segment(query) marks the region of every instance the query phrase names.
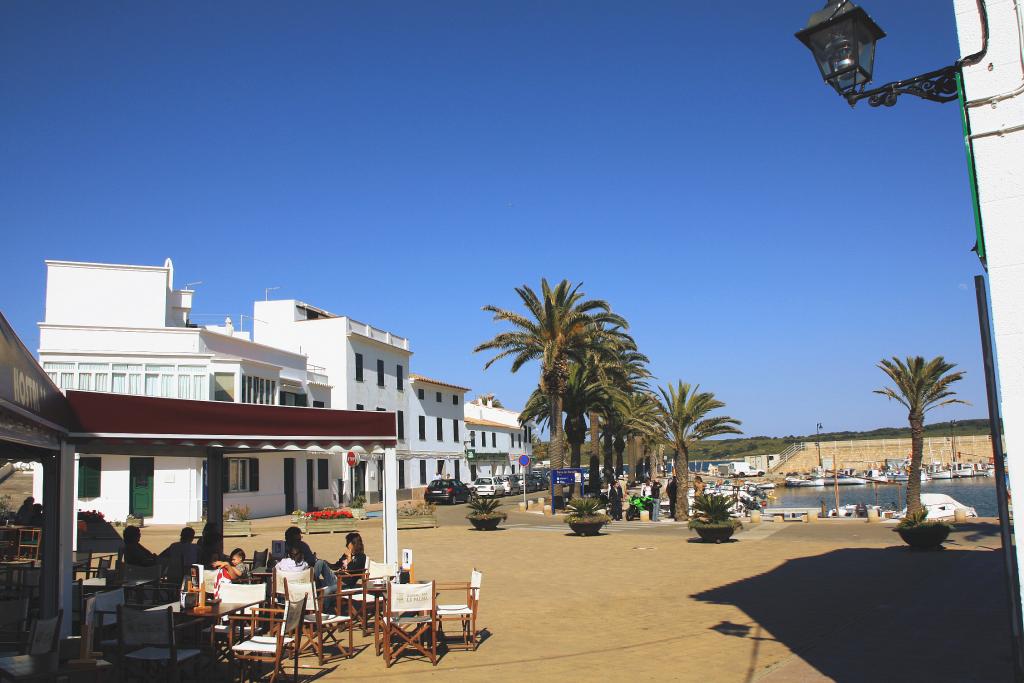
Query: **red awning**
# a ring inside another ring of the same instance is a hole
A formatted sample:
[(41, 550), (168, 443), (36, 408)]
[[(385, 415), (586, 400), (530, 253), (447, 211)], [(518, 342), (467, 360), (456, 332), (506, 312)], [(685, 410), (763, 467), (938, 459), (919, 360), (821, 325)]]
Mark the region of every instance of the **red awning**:
[(337, 410), (176, 399), (68, 390), (67, 397), (77, 419), (68, 437), (77, 442), (101, 440), (171, 444), (175, 443), (229, 447), (281, 447), (285, 445), (301, 448), (363, 445), (392, 446), (396, 443), (395, 413)]

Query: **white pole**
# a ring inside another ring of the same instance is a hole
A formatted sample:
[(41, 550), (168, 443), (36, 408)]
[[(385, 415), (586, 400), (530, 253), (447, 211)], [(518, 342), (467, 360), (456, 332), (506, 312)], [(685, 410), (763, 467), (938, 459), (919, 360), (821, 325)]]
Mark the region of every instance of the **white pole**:
[(397, 456), (395, 447), (389, 447), (384, 450), (383, 487), (383, 516), (384, 563), (396, 563), (400, 561), (398, 546), (397, 511)]

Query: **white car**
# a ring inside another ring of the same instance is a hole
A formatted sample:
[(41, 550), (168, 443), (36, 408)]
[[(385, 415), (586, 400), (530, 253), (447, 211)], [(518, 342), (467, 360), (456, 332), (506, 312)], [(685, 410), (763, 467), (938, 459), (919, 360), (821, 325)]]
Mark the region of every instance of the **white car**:
[(504, 495), (513, 495), (523, 493), (520, 484), (511, 477), (507, 475), (499, 475), (492, 478), (504, 489)]
[(504, 495), (505, 491), (503, 486), (493, 478), (489, 477), (479, 477), (472, 483), (472, 488), (475, 494), (479, 497), (496, 497)]

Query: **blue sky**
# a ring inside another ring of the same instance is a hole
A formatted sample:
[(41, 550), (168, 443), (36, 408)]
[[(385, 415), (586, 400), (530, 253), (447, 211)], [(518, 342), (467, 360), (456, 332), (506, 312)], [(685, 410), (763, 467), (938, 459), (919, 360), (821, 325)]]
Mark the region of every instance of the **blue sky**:
[[(822, 83), (809, 54), (792, 36), (821, 3), (545, 2), (203, 3), (8, 2), (0, 6), (0, 292), (0, 308), (33, 349), (43, 314), (46, 258), (148, 264), (174, 259), (178, 283), (200, 280), (195, 313), (246, 314), (266, 288), (412, 337), (414, 371), (495, 393), (509, 405), (520, 405), (537, 381), (535, 367), (511, 375), (506, 364), (487, 370), (472, 348), (499, 330), (479, 308), (486, 303), (515, 306), (514, 285), (568, 277), (625, 316), (660, 382), (683, 378), (718, 393), (749, 434), (804, 434), (820, 421), (830, 430), (905, 424), (905, 413), (870, 391), (883, 383), (877, 359), (894, 354), (945, 355), (968, 371), (961, 394), (976, 405), (933, 412), (933, 420), (984, 415), (984, 391), (972, 280), (978, 272), (958, 107), (903, 98), (893, 109), (850, 108)], [(958, 56), (952, 3), (931, 0), (865, 1), (865, 7), (889, 35), (878, 45), (877, 83), (945, 66)]]

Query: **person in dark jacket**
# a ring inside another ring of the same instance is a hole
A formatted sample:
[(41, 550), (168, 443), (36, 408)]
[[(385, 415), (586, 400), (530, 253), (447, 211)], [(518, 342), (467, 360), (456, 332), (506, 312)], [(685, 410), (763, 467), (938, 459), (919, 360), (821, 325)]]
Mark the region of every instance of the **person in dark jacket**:
[(341, 577), (342, 587), (348, 589), (357, 587), (359, 580), (358, 574), (365, 571), (367, 564), (367, 560), (361, 535), (357, 532), (351, 532), (345, 536), (346, 550), (335, 565), (331, 565), (332, 569), (340, 570), (349, 574)]
[(153, 553), (141, 545), (141, 530), (135, 526), (126, 526), (123, 533), (124, 549), (123, 555), (125, 563), (134, 566), (152, 566), (157, 560), (157, 556)]
[(34, 503), (35, 503), (34, 497), (30, 496), (25, 499), (15, 515), (15, 524), (22, 525), (28, 525), (32, 519)]
[(621, 521), (622, 517), (622, 506), (623, 494), (620, 483), (615, 479), (610, 485), (608, 495), (610, 512), (613, 520), (617, 521)]
[(670, 517), (674, 520), (676, 517), (676, 498), (678, 490), (678, 484), (676, 476), (673, 475), (666, 488), (666, 492), (669, 499), (670, 509)]

